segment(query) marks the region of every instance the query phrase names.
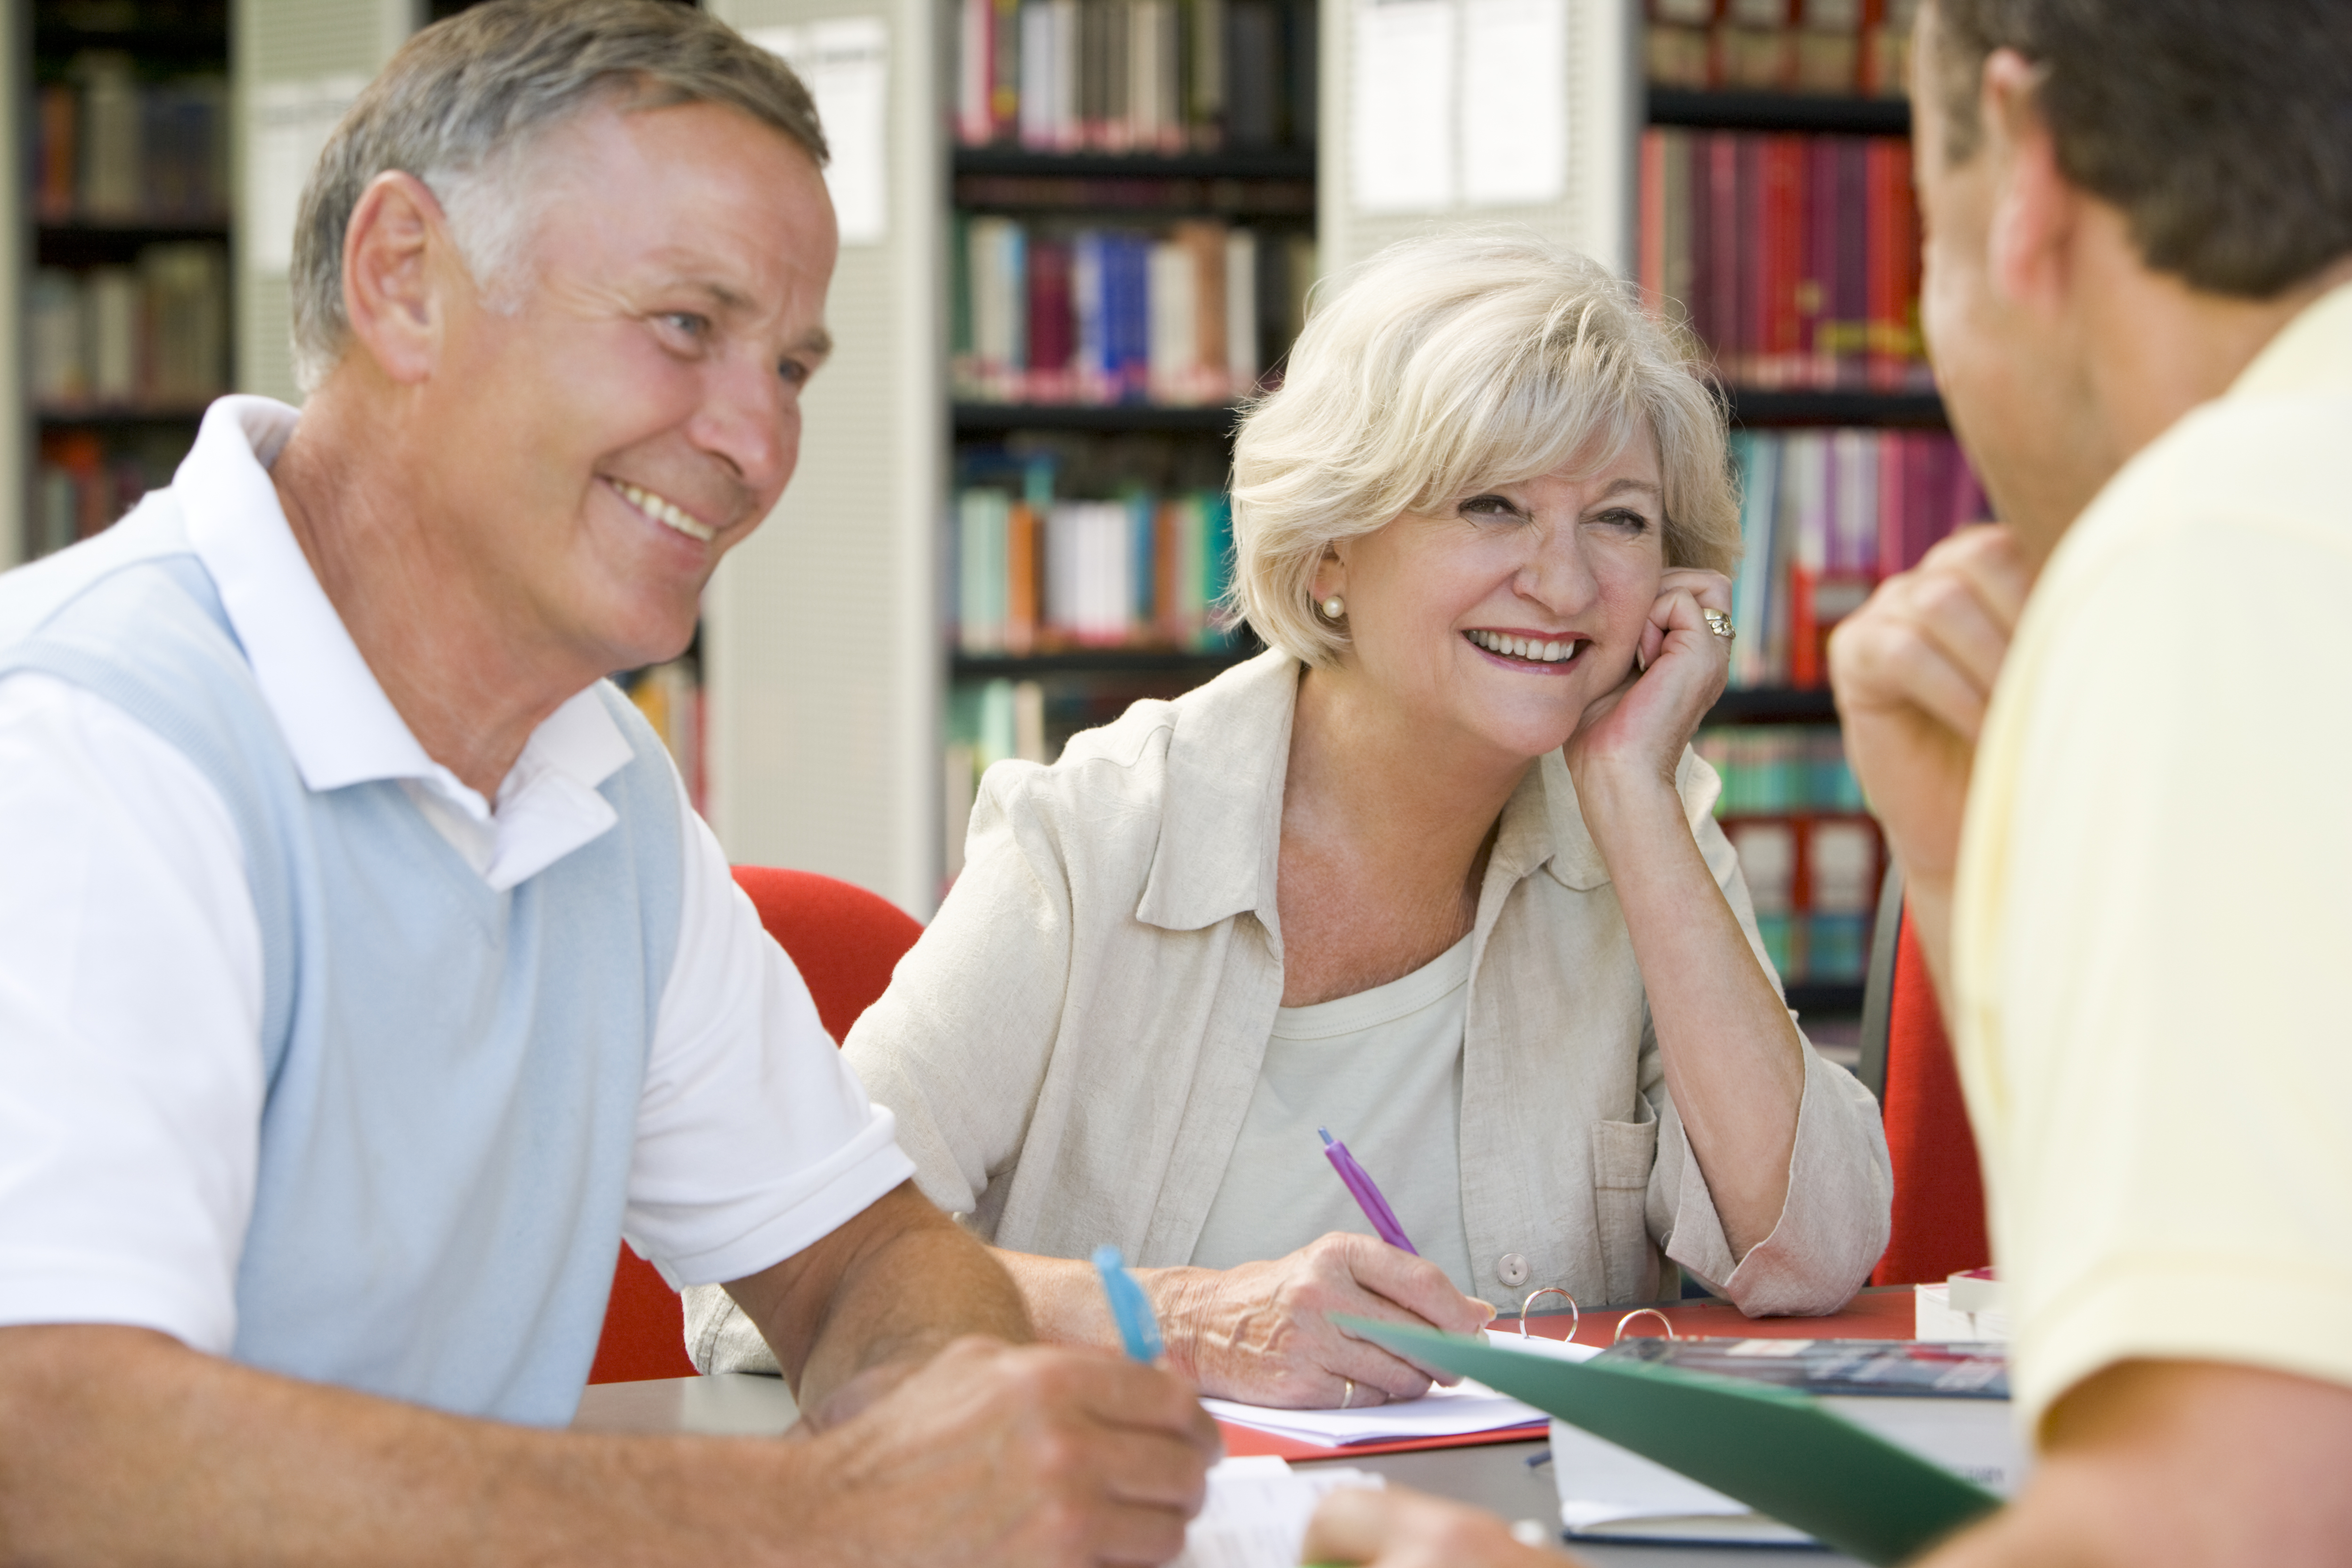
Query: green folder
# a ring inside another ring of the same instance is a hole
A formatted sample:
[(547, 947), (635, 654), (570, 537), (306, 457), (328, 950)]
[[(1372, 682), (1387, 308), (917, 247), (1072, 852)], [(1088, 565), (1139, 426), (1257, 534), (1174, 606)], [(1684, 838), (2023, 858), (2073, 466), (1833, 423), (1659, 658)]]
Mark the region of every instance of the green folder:
[(1337, 1315), (1331, 1320), (1349, 1332), (1423, 1364), (1462, 1373), (1717, 1490), (1867, 1563), (1901, 1563), (2000, 1504), (1995, 1494), (1839, 1416), (1801, 1392), (1640, 1362), (1571, 1362), (1415, 1328)]

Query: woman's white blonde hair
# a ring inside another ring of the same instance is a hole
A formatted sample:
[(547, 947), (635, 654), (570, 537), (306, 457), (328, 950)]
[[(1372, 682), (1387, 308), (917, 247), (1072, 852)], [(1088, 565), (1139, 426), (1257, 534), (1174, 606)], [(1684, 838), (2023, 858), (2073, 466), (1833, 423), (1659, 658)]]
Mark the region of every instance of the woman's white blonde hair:
[(1727, 459), (1724, 414), (1692, 361), (1640, 306), (1633, 289), (1590, 258), (1523, 230), (1448, 232), (1394, 244), (1344, 275), (1314, 310), (1290, 353), (1283, 384), (1248, 407), (1236, 436), (1233, 494), (1235, 563), (1231, 602), (1263, 639), (1315, 667), (1333, 665), (1348, 644), (1345, 622), (1322, 617), (1312, 600), (1311, 578), (1331, 543), (1374, 531), (1406, 511), (1430, 511), (1452, 500), (1570, 467), (1597, 471), (1641, 439), (1654, 439), (1661, 468), (1666, 564), (1732, 571), (1739, 556), (1738, 506)]

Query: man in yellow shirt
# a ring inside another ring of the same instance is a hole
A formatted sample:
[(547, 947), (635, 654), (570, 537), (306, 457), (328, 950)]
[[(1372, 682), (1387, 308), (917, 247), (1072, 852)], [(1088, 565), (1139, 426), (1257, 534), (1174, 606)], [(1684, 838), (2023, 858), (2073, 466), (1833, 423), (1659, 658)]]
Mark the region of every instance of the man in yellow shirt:
[[(2304, 1564), (2352, 1558), (2352, 1029), (2335, 979), (2352, 960), (2352, 661), (2344, 614), (2352, 571), (2352, 22), (2333, 0), (1927, 0), (1914, 43), (1915, 159), (1927, 240), (1923, 320), (1949, 413), (2007, 526), (1965, 531), (1841, 626), (1830, 658), (1850, 755), (1890, 836), (1954, 1034), (1988, 1181), (1994, 1244), (2014, 1325), (2012, 1386), (2039, 1448), (2038, 1473), (2014, 1505), (1935, 1554), (1937, 1568), (1988, 1563)], [(1472, 1511), (1394, 1493), (1336, 1495), (1318, 1520), (1308, 1554), (1394, 1568), (1520, 1568), (1549, 1561)]]
[(2333, 978), (2352, 953), (2352, 821), (2341, 795), (2352, 762), (2352, 670), (2337, 619), (2352, 567), (2352, 21), (2326, 0), (1933, 0), (1923, 11), (1915, 62), (1918, 184), (1927, 236), (1922, 314), (1950, 415), (2008, 526), (1967, 532), (1884, 588), (1834, 639), (1831, 660), (1850, 755), (1889, 832), (1953, 1031), (1987, 1177), (1994, 1247), (2012, 1312), (2014, 1397), (2040, 1447), (2040, 1471), (2014, 1507), (1948, 1548), (1942, 1560), (2283, 1563), (2341, 1560), (2352, 1546), (2352, 1026)]

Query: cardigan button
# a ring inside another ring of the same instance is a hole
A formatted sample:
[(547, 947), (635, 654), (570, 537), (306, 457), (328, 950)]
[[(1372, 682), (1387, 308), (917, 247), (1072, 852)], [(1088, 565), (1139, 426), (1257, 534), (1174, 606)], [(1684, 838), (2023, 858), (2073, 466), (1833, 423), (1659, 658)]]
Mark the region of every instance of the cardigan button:
[(1496, 1277), (1506, 1286), (1516, 1288), (1525, 1285), (1530, 1278), (1529, 1265), (1524, 1257), (1517, 1253), (1506, 1253), (1497, 1259), (1496, 1266)]

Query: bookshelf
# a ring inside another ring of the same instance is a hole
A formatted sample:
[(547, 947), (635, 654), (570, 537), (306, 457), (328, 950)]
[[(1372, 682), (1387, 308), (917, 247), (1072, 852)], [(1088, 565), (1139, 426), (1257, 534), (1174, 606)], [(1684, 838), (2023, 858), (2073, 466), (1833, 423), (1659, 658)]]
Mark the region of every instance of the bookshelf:
[(204, 405), (231, 384), (229, 29), (226, 0), (62, 1), (14, 9), (8, 93), (11, 146), (6, 199), (20, 226), (10, 251), (12, 328), (8, 458), (22, 521), (0, 559), (35, 558), (105, 529), (148, 489), (166, 483), (191, 443)]
[(1230, 523), (1225, 496), (1236, 400), (1276, 377), (1316, 269), (1318, 17), (1308, 0), (960, 0), (951, 7), (954, 97), (945, 130), (950, 174), (948, 409), (951, 483), (939, 632), (943, 678), (940, 831), (942, 884), (955, 874), (979, 773), (1003, 756), (1051, 760), (1072, 731), (1107, 721), (1137, 699), (1178, 695), (1256, 650), (1215, 623)]
[(1927, 372), (1916, 332), (1916, 238), (1908, 190), (1909, 103), (1900, 94), (1911, 7), (1905, 0), (1651, 0), (1644, 12), (1645, 113), (1638, 153), (1640, 241), (1634, 276), (1715, 359), (1748, 494), (1743, 523), (1751, 559), (1740, 584), (1735, 680), (1701, 733), (1699, 747), (1725, 775), (1724, 825), (1739, 847), (1766, 933), (1801, 1012), (1857, 1014), (1871, 911), (1885, 850), (1843, 763), (1820, 646), (1829, 626), (1887, 572), (1911, 563), (1937, 536), (1983, 510)]

